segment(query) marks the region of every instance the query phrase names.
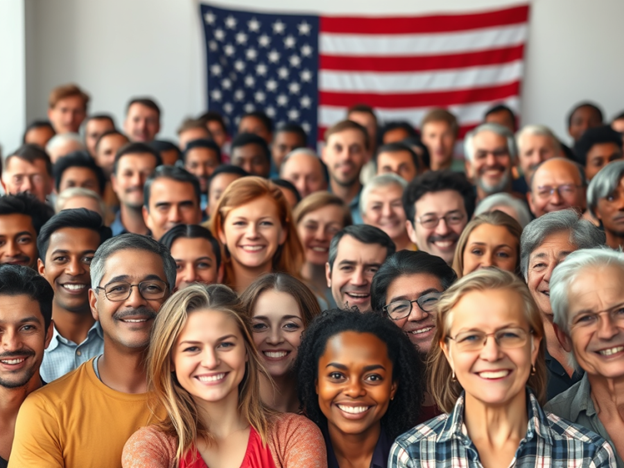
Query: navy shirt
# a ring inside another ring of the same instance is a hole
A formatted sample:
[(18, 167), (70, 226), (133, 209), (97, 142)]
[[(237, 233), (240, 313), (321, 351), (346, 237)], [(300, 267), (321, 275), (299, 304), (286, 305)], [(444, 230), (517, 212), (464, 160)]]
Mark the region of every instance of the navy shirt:
[(573, 375), (570, 377), (562, 365), (546, 351), (545, 359), (548, 373), (547, 400), (550, 400), (556, 396), (564, 392), (581, 380), (584, 374), (583, 372), (574, 371)]
[[(392, 444), (382, 427), (379, 438), (375, 447), (371, 461), (370, 468), (387, 468), (387, 464), (391, 446)], [(322, 427), (321, 429), (326, 443), (328, 468), (340, 468), (338, 463), (336, 457), (327, 428), (328, 427)]]

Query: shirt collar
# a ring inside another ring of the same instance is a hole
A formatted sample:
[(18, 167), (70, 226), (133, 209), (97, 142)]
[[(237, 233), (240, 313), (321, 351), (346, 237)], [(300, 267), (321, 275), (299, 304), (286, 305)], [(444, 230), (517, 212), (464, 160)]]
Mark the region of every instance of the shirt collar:
[[(57, 348), (60, 343), (66, 344), (70, 341), (61, 336), (58, 332), (55, 326), (53, 326), (53, 335), (51, 341), (49, 345), (46, 349), (46, 352), (50, 352)], [(87, 334), (87, 341), (96, 333), (103, 341), (103, 333), (99, 321), (96, 321), (89, 330)]]
[(588, 417), (594, 416), (596, 413), (595, 407), (591, 395), (591, 385), (587, 373), (585, 373), (579, 383), (577, 391), (575, 393), (573, 398), (570, 403), (570, 421), (577, 421), (580, 413), (585, 412)]

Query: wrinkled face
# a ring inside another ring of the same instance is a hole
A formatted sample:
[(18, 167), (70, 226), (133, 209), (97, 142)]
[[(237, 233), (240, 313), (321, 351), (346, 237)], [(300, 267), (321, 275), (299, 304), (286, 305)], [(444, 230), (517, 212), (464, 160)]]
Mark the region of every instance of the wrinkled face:
[(505, 190), (511, 182), (511, 169), (513, 161), (508, 149), (506, 138), (492, 131), (482, 131), (473, 137), (473, 147), (474, 151), (473, 158), (467, 165), (467, 172), (469, 177), (473, 179), (478, 187), (487, 195), (501, 192)]
[(210, 214), (214, 213), (219, 200), (221, 196), (228, 186), (234, 181), (240, 178), (241, 176), (237, 174), (232, 174), (222, 173), (214, 177), (210, 182), (208, 194), (208, 213)]
[(256, 300), (252, 315), (252, 324), (253, 338), (263, 364), (272, 377), (280, 377), (292, 372), (293, 367), (301, 341), (301, 335), (304, 329), (302, 315), (296, 300), (292, 295), (272, 289), (268, 289), (261, 293)]
[(238, 133), (251, 133), (256, 135), (260, 137), (266, 141), (269, 146), (272, 141), (272, 134), (270, 130), (264, 124), (259, 118), (252, 116), (247, 116), (242, 118), (239, 124)]
[(259, 145), (255, 143), (252, 143), (234, 148), (231, 153), (231, 164), (242, 168), (250, 174), (266, 178), (270, 173), (270, 162), (263, 148)]
[(213, 139), (221, 149), (227, 140), (227, 132), (222, 126), (220, 122), (213, 120), (207, 122), (207, 127), (212, 136)]
[(382, 152), (377, 157), (377, 174), (393, 173), (398, 175), (408, 182), (410, 182), (418, 173), (411, 154), (407, 151), (398, 151), (396, 152)]
[(582, 186), (581, 176), (578, 169), (572, 161), (557, 159), (544, 163), (534, 174), (531, 190), (527, 195), (529, 206), (534, 215), (538, 217), (550, 212), (571, 208), (584, 211), (586, 204), (586, 188)]
[[(411, 240), (417, 245), (419, 249), (442, 258), (448, 263), (452, 263), (458, 239), (468, 221), (463, 198), (460, 193), (452, 190), (427, 193), (415, 203), (415, 224), (406, 221), (407, 232)], [(430, 224), (435, 224), (435, 219), (439, 219), (436, 226)]]
[(71, 209), (84, 208), (97, 213), (104, 219), (106, 215), (103, 211), (100, 205), (97, 200), (93, 198), (88, 196), (84, 196), (76, 195), (66, 200), (61, 210), (67, 210)]
[(588, 152), (586, 158), (585, 172), (588, 180), (590, 180), (606, 165), (613, 161), (622, 159), (622, 151), (620, 147), (614, 143), (610, 142), (606, 143), (602, 143), (594, 144)]
[(52, 336), (52, 324), (46, 329), (39, 303), (26, 295), (11, 295), (1, 294), (0, 299), (0, 386), (8, 389), (24, 387), (33, 379), (39, 379), (39, 370), (44, 354), (44, 350), (48, 345)]
[(330, 135), (322, 154), (323, 161), (327, 166), (332, 180), (340, 186), (350, 187), (359, 182), (359, 177), (361, 169), (368, 158), (368, 151), (366, 147), (365, 135), (360, 131), (356, 129), (347, 129), (340, 132)]
[(53, 184), (52, 178), (47, 171), (45, 161), (39, 159), (35, 160), (31, 163), (18, 157), (11, 157), (8, 162), (2, 175), (2, 183), (6, 193), (15, 194), (22, 192), (28, 192), (37, 197), (40, 201), (45, 202), (48, 195), (52, 192)]
[[(467, 401), (474, 399), (487, 406), (511, 404), (516, 399), (524, 398), (526, 385), (533, 365), (538, 357), (540, 339), (530, 334), (530, 327), (524, 315), (522, 298), (516, 291), (503, 289), (483, 291), (472, 291), (465, 294), (451, 311), (452, 319), (447, 336), (453, 338), (444, 340), (440, 344), (459, 382), (465, 391)], [(498, 344), (493, 333), (503, 332), (498, 336), (525, 336), (526, 340), (521, 346), (509, 348)], [(462, 349), (463, 344), (473, 341), (482, 341), (475, 335), (480, 333), (488, 334), (485, 345), (475, 350)]]
[(570, 286), (568, 301), (569, 306), (568, 319), (569, 334), (573, 352), (577, 362), (589, 375), (607, 378), (618, 378), (624, 375), (624, 292), (621, 286), (624, 279), (624, 273), (620, 267), (611, 265), (598, 268), (594, 267), (584, 269)]
[(128, 154), (119, 159), (117, 166), (117, 173), (112, 175), (111, 181), (113, 189), (121, 203), (135, 209), (142, 207), (144, 202), (144, 194), (143, 189), (146, 179), (152, 174), (156, 167), (156, 159), (150, 153), (140, 153), (138, 154)]
[(624, 178), (621, 178), (618, 185), (612, 193), (606, 197), (599, 199), (596, 208), (596, 216), (602, 223), (606, 232), (618, 236), (624, 235)]
[(86, 104), (81, 96), (69, 96), (59, 100), (53, 108), (48, 109), (48, 117), (57, 134), (58, 133), (78, 133), (81, 124), (86, 116)]
[(153, 181), (150, 191), (149, 206), (143, 209), (145, 223), (156, 240), (160, 239), (168, 230), (179, 224), (198, 224), (201, 220), (201, 211), (198, 198), (193, 185), (189, 182), (182, 182), (166, 178), (160, 178)]
[(448, 166), (452, 161), (456, 139), (455, 133), (449, 124), (444, 121), (433, 121), (425, 124), (422, 129), (421, 140), (429, 148), (431, 169), (435, 170)]
[(208, 309), (198, 309), (189, 314), (185, 325), (177, 339), (171, 354), (173, 371), (181, 387), (188, 391), (197, 404), (208, 402), (215, 403), (230, 397), (238, 398), (238, 388), (244, 377), (248, 358), (243, 337), (235, 319), (222, 312)]
[(330, 436), (339, 437), (344, 434), (361, 435), (377, 428), (382, 417), (386, 414), (391, 400), (396, 393), (398, 383), (393, 381), (393, 364), (388, 355), (387, 345), (376, 336), (370, 333), (359, 333), (351, 331), (345, 331), (333, 336), (327, 341), (324, 352), (319, 359), (316, 389), (320, 409), (327, 419)]
[(26, 144), (36, 144), (43, 148), (45, 148), (50, 139), (56, 134), (53, 129), (47, 126), (43, 126), (30, 129), (25, 135), (24, 142)]
[(485, 117), (485, 122), (490, 123), (496, 123), (503, 126), (508, 128), (514, 134), (516, 130), (515, 125), (515, 120), (514, 116), (505, 110), (499, 110), (501, 111), (494, 112)]
[(101, 135), (107, 131), (114, 130), (114, 125), (112, 121), (106, 117), (102, 119), (90, 119), (86, 125), (85, 130), (85, 142), (88, 150), (91, 155), (95, 157), (95, 146), (97, 142)]
[(197, 147), (188, 151), (185, 158), (185, 169), (197, 177), (199, 179), (201, 192), (206, 194), (208, 185), (208, 180), (216, 168), (220, 163), (219, 155), (215, 153), (215, 151), (208, 148)]
[(160, 119), (157, 111), (139, 103), (134, 103), (129, 107), (124, 126), (124, 133), (129, 137), (131, 141), (146, 142), (154, 141), (156, 135), (160, 130)]
[(281, 178), (290, 181), (297, 189), (303, 199), (310, 194), (322, 190), (326, 190), (327, 186), (327, 182), (323, 173), (322, 167), (317, 157), (309, 155), (300, 155), (292, 155), (281, 167)]
[(32, 220), (30, 216), (15, 213), (15, 214), (4, 215), (0, 216), (0, 264), (10, 264), (26, 266), (36, 268), (37, 258), (36, 232), (32, 224)]
[(111, 134), (101, 139), (96, 151), (95, 156), (96, 163), (99, 165), (109, 178), (113, 171), (115, 155), (120, 148), (128, 142), (128, 140), (124, 135), (118, 134)]
[(356, 111), (349, 114), (347, 118), (352, 121), (358, 123), (364, 127), (367, 131), (369, 143), (369, 148), (375, 148), (377, 141), (377, 122), (374, 116), (367, 112), (362, 112)]
[(403, 190), (401, 186), (393, 185), (378, 188), (369, 192), (366, 202), (365, 210), (362, 216), (364, 223), (377, 227), (386, 233), (391, 239), (396, 240), (406, 237), (406, 217), (402, 202), (402, 198)]
[(463, 254), (463, 276), (480, 268), (495, 267), (506, 271), (515, 272), (519, 261), (518, 255), (519, 249), (519, 239), (512, 235), (506, 227), (487, 224), (481, 224), (472, 231), (469, 236)]
[(293, 132), (281, 131), (275, 134), (275, 138), (271, 146), (271, 149), (273, 161), (277, 169), (279, 170), (286, 155), (295, 149), (307, 146), (306, 142), (300, 134)]
[(221, 281), (221, 275), (217, 265), (217, 260), (211, 243), (208, 239), (202, 238), (181, 238), (175, 240), (171, 247), (171, 254), (176, 263), (176, 291), (196, 283), (207, 284), (213, 284)]
[(45, 264), (39, 259), (38, 264), (38, 269), (41, 276), (45, 277), (54, 290), (54, 305), (63, 310), (80, 314), (89, 314), (88, 297), (88, 292), (90, 285), (90, 265), (96, 250), (100, 244), (100, 234), (93, 230), (82, 228), (63, 228), (57, 230), (51, 235), (47, 251), (45, 255)]
[(602, 119), (596, 110), (588, 106), (581, 106), (574, 111), (568, 128), (568, 132), (575, 142), (579, 140), (584, 132), (588, 129), (602, 125)]
[(187, 144), (191, 141), (199, 139), (211, 139), (211, 135), (206, 127), (198, 127), (196, 128), (190, 128), (181, 132), (178, 136), (178, 146), (183, 152), (186, 148)]
[(555, 145), (550, 136), (546, 135), (539, 135), (525, 134), (522, 138), (519, 148), (519, 164), (523, 172), (526, 182), (530, 181), (538, 165), (544, 161), (555, 157), (560, 156), (560, 152)]
[(362, 312), (371, 311), (371, 300), (370, 291), (373, 277), (387, 257), (387, 249), (379, 244), (365, 244), (348, 235), (344, 235), (338, 244), (336, 258), (330, 272), (330, 265), (326, 264), (326, 274), (329, 288), (336, 303), (339, 308), (349, 308), (355, 306)]
[(344, 209), (336, 205), (328, 205), (308, 213), (298, 222), (297, 229), (301, 241), (304, 247), (306, 261), (314, 265), (325, 265), (328, 260), (330, 242), (334, 235), (344, 228)]
[(99, 183), (96, 175), (91, 168), (74, 166), (65, 170), (62, 175), (59, 187), (59, 193), (61, 193), (68, 188), (79, 187), (91, 190), (101, 195)]
[(549, 297), (550, 293), (550, 279), (554, 268), (572, 252), (577, 250), (577, 246), (572, 243), (570, 239), (571, 236), (569, 231), (562, 231), (546, 236), (543, 240), (542, 244), (530, 253), (527, 274), (527, 285), (533, 297), (541, 312), (552, 319), (552, 310)]

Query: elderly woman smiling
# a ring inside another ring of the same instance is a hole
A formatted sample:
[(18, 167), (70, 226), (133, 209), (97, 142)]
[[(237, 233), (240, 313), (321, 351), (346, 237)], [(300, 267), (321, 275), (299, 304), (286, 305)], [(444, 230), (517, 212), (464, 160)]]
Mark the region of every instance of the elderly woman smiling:
[(594, 431), (612, 443), (617, 453), (617, 467), (624, 467), (622, 456), (624, 452), (624, 417), (621, 407), (624, 396), (624, 288), (624, 253), (607, 249), (586, 249), (572, 253), (554, 270), (551, 280), (551, 301), (558, 338), (567, 351), (571, 351), (575, 366), (586, 371), (582, 380), (549, 402), (547, 409), (560, 416)]
[(444, 293), (439, 302), (436, 320), (436, 333), (429, 363), (430, 390), (440, 408), (447, 413), (418, 426), (397, 438), (390, 452), (389, 467), (433, 466), (440, 467), (517, 467), (558, 466), (615, 467), (615, 460), (612, 448), (602, 437), (580, 426), (571, 424), (552, 414), (543, 412), (540, 403), (544, 402), (546, 379), (544, 329), (540, 314), (524, 283), (513, 273), (495, 269), (482, 269), (464, 277)]

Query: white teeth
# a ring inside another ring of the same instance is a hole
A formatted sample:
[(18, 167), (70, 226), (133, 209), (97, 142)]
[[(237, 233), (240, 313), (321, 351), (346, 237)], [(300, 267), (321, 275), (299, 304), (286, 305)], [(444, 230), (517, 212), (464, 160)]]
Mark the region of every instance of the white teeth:
[(265, 352), (263, 352), (267, 357), (274, 358), (280, 358), (285, 357), (288, 353), (284, 351), (280, 352), (263, 351)]
[(363, 294), (349, 293), (345, 293), (348, 295), (354, 298), (365, 298), (369, 296), (368, 294)]
[(605, 356), (609, 356), (615, 354), (624, 350), (624, 347), (620, 346), (621, 347), (616, 347), (599, 351), (600, 354)]
[(319, 252), (324, 253), (328, 252), (328, 250), (327, 248), (317, 247), (313, 247), (310, 249), (316, 252)]
[(201, 382), (214, 382), (222, 380), (225, 376), (225, 373), (219, 373), (221, 374), (217, 374), (209, 376), (198, 376), (197, 379)]
[(263, 249), (263, 246), (242, 246), (243, 250), (253, 252), (259, 251)]
[(123, 322), (132, 323), (140, 323), (145, 322), (148, 320), (146, 319), (122, 319)]
[(364, 412), (368, 410), (370, 408), (367, 406), (361, 406), (357, 407), (341, 405), (337, 405), (339, 409), (340, 409), (345, 412), (352, 414), (359, 414)]
[(453, 242), (447, 241), (436, 241), (435, 244), (436, 245), (443, 248), (447, 248), (453, 245)]
[(490, 379), (496, 379), (504, 377), (508, 375), (509, 375), (510, 371), (508, 370), (500, 370), (502, 371), (490, 372), (482, 372), (478, 374), (483, 378)]
[(18, 364), (24, 361), (26, 359), (20, 358), (16, 359), (4, 360), (1, 361), (2, 363), (11, 365)]
[(80, 290), (85, 289), (86, 285), (84, 284), (66, 284), (62, 286), (70, 290)]
[(433, 327), (427, 327), (429, 328), (424, 328), (417, 330), (412, 331), (409, 333), (414, 334), (420, 334), (425, 333), (433, 329)]

